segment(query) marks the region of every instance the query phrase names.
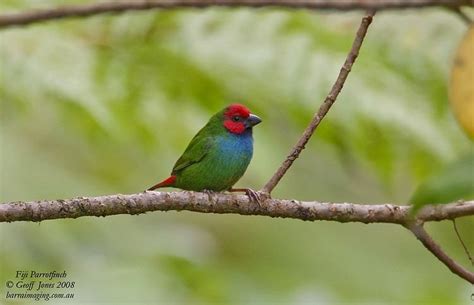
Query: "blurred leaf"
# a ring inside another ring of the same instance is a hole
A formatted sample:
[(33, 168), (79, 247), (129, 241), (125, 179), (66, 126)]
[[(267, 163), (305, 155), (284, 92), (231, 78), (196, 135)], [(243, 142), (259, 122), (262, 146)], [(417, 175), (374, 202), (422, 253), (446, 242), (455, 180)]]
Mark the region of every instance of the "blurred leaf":
[(430, 177), (417, 188), (411, 200), (414, 208), (413, 211), (416, 211), (425, 205), (430, 204), (440, 204), (453, 202), (462, 199), (467, 200), (474, 199), (474, 153), (467, 156), (448, 165), (443, 169)]

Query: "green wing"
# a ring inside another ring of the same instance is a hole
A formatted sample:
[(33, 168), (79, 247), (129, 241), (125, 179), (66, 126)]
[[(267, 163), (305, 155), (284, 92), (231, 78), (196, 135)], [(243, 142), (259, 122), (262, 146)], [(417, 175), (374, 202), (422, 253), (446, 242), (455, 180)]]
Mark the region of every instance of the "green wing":
[(191, 141), (183, 154), (177, 161), (174, 166), (171, 174), (174, 175), (193, 164), (200, 162), (207, 154), (211, 148), (213, 144), (212, 138), (204, 135), (203, 129), (201, 129)]

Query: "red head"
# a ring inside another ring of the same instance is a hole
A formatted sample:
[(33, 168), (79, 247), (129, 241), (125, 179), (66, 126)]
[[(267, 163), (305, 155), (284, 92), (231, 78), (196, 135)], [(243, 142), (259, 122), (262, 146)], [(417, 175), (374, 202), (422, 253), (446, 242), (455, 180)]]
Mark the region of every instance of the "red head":
[(236, 134), (242, 134), (246, 129), (250, 129), (261, 122), (261, 120), (258, 116), (251, 114), (248, 108), (243, 105), (239, 104), (230, 104), (224, 111), (224, 127), (230, 132)]

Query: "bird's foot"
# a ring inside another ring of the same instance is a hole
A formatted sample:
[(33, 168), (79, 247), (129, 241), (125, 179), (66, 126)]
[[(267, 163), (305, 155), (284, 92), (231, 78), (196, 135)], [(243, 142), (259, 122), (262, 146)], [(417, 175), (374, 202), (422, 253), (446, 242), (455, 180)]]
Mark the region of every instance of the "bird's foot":
[(257, 191), (255, 191), (249, 188), (238, 188), (236, 189), (232, 188), (227, 191), (232, 192), (245, 192), (245, 194), (249, 197), (250, 201), (256, 202), (257, 203), (260, 208), (261, 206), (261, 199), (262, 199), (259, 192)]
[(218, 192), (216, 192), (211, 190), (205, 189), (201, 191), (206, 194), (207, 194), (210, 201), (212, 200), (212, 196)]

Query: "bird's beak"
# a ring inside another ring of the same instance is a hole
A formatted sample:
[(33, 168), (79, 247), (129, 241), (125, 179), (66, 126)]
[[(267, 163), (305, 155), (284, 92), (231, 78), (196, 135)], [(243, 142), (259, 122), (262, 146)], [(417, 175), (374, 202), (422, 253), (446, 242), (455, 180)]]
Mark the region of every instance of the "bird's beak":
[(247, 119), (246, 119), (245, 123), (245, 127), (247, 128), (251, 128), (256, 125), (262, 122), (262, 120), (257, 116), (252, 114), (251, 113)]

